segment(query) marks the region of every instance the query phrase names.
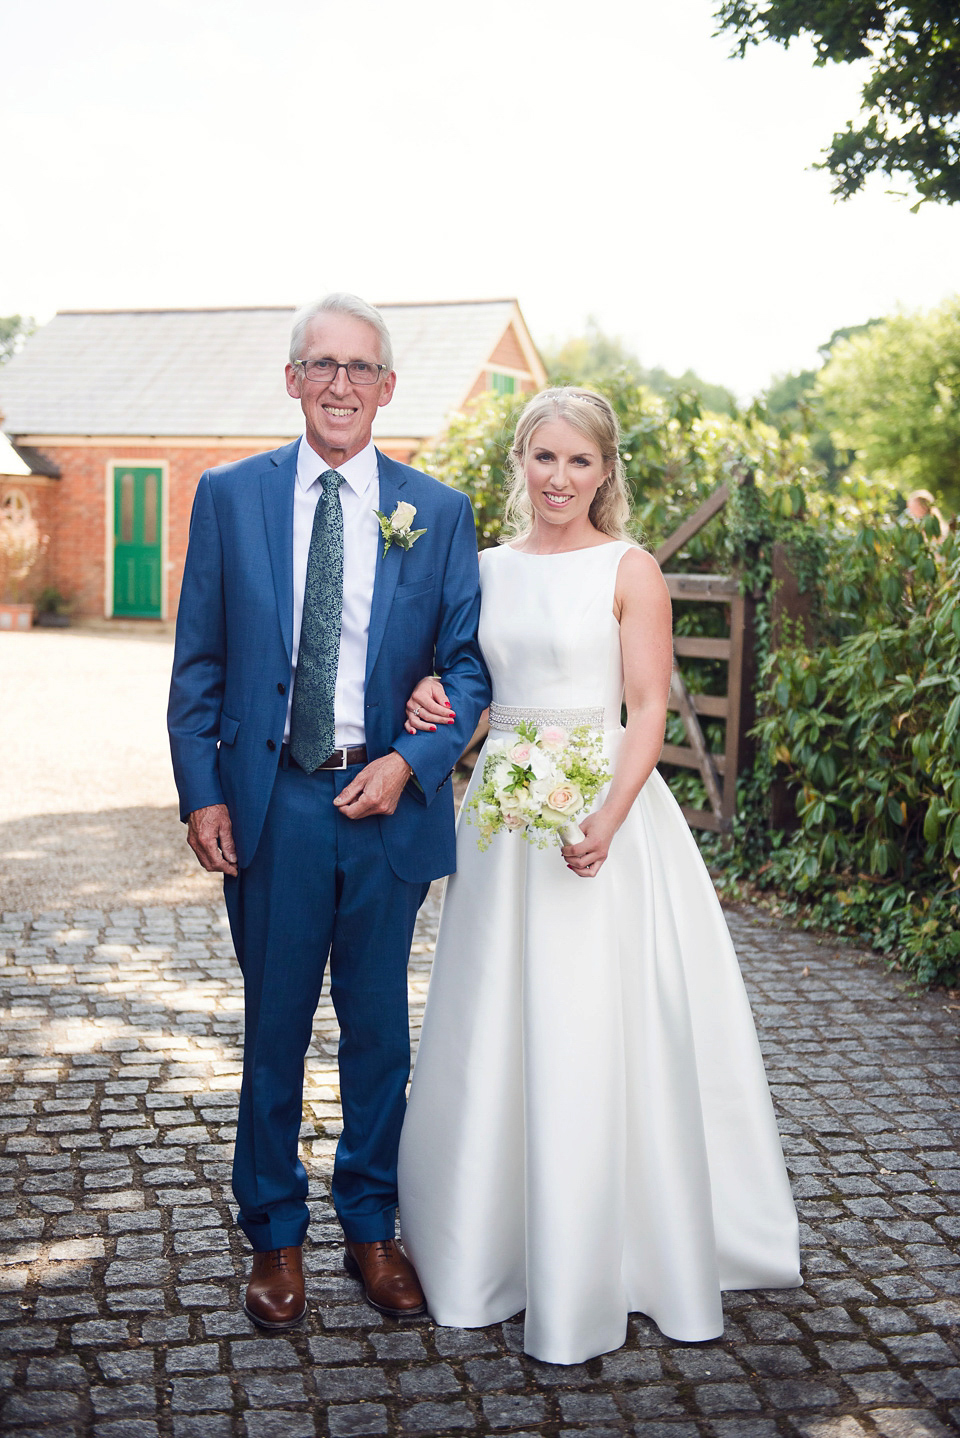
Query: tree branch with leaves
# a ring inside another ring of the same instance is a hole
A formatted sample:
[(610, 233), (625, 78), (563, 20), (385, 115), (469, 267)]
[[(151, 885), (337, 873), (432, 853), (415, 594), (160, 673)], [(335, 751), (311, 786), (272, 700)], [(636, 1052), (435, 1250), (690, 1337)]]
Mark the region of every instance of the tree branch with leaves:
[(844, 200), (858, 193), (872, 173), (908, 176), (920, 197), (914, 209), (925, 201), (960, 202), (960, 13), (955, 0), (914, 0), (909, 5), (886, 0), (775, 0), (763, 4), (746, 0), (725, 0), (714, 13), (721, 33), (730, 32), (737, 37), (733, 55), (742, 58), (749, 47), (770, 39), (786, 47), (803, 34), (813, 41), (817, 65), (869, 60), (869, 76), (862, 90), (862, 114), (833, 136), (820, 169), (827, 169), (836, 180), (832, 191)]

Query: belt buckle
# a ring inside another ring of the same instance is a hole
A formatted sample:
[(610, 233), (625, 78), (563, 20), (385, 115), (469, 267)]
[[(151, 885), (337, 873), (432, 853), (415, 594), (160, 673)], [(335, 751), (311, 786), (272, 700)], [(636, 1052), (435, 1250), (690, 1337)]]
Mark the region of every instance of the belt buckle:
[(340, 751), (342, 755), (342, 762), (336, 766), (340, 770), (345, 770), (348, 766), (348, 747), (344, 746)]

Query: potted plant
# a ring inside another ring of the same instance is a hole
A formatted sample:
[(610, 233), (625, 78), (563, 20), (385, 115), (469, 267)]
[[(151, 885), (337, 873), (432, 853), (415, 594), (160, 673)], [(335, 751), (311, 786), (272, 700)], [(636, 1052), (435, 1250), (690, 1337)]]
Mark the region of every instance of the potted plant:
[(36, 595), (34, 623), (39, 627), (69, 627), (72, 603), (65, 598), (56, 587), (47, 586)]
[(48, 542), (47, 536), (41, 536), (36, 522), (30, 515), (15, 511), (0, 511), (0, 630), (29, 630), (33, 621), (33, 603), (21, 602), (21, 587)]

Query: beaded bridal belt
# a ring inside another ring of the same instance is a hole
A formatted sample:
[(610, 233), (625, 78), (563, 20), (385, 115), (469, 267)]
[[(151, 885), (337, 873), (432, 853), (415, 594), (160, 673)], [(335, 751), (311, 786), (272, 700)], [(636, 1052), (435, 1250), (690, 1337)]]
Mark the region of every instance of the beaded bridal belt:
[(605, 712), (603, 706), (576, 708), (558, 708), (514, 707), (491, 703), (489, 707), (489, 721), (491, 728), (501, 730), (513, 730), (521, 723), (531, 723), (538, 728), (549, 725), (554, 725), (569, 729), (584, 726), (603, 729)]

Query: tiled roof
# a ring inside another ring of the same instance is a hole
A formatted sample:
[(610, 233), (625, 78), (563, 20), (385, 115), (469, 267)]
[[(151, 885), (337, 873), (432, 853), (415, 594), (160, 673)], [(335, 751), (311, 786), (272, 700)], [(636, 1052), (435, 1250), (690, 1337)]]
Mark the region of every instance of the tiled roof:
[[(0, 369), (0, 412), (3, 428), (9, 435), (294, 436), (301, 430), (300, 406), (285, 393), (284, 374), (293, 308), (95, 312), (61, 312), (31, 336), (22, 350)], [(393, 340), (398, 383), (394, 399), (380, 411), (374, 433), (381, 436), (427, 438), (442, 432), (450, 412), (462, 404), (478, 374), (517, 311), (513, 300), (380, 306)]]

